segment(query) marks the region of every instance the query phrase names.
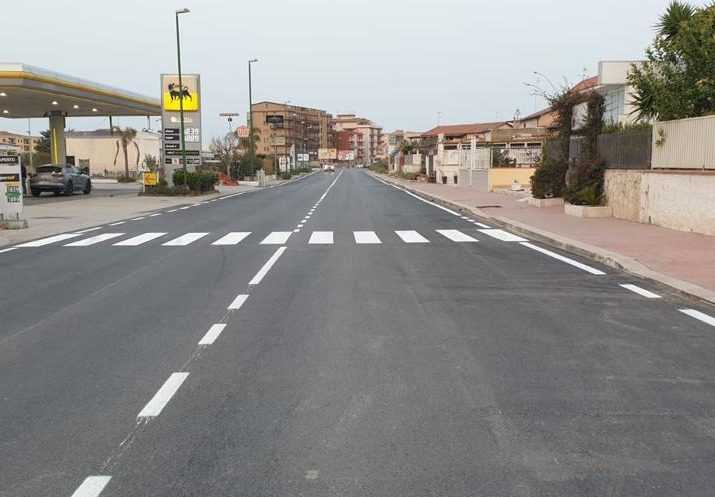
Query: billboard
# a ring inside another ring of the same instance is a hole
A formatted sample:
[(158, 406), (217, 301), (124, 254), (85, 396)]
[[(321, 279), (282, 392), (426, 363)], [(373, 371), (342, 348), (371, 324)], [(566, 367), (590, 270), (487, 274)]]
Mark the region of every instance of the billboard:
[(269, 124), (280, 125), (284, 124), (284, 116), (282, 115), (266, 115), (266, 119), (265, 122)]
[(181, 103), (183, 101), (183, 110), (193, 112), (198, 111), (200, 98), (199, 89), (199, 79), (198, 75), (188, 74), (182, 74), (182, 82), (183, 88), (180, 88), (178, 75), (170, 74), (164, 74), (162, 77), (162, 106), (164, 111), (168, 111), (179, 112)]
[(286, 144), (286, 138), (283, 136), (278, 136), (276, 137), (271, 137), (270, 141), (270, 145), (273, 146), (285, 146)]
[(338, 160), (343, 161), (350, 161), (355, 160), (355, 152), (351, 150), (342, 150), (338, 151)]
[(318, 149), (318, 159), (321, 160), (336, 160), (337, 158), (337, 149), (333, 148), (322, 148)]

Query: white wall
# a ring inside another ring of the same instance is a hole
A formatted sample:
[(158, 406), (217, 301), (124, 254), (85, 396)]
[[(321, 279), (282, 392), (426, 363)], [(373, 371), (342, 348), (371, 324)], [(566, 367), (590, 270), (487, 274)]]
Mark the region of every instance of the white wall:
[[(124, 172), (125, 168), (123, 151), (117, 137), (72, 137), (68, 136), (66, 140), (67, 144), (67, 154), (75, 157), (77, 166), (80, 160), (90, 160), (90, 174), (97, 175), (103, 175), (105, 170), (111, 175)], [(131, 143), (128, 148), (129, 164), (130, 172), (137, 171), (137, 146), (140, 167), (142, 166), (145, 154), (154, 155), (159, 162), (161, 158), (160, 150), (161, 142), (159, 136), (147, 133), (139, 132), (136, 139), (136, 147)], [(117, 156), (117, 146), (120, 151)]]

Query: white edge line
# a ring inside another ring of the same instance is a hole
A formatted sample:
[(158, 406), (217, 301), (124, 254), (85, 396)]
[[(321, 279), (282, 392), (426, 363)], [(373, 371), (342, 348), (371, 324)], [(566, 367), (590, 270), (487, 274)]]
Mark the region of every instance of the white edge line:
[(693, 309), (679, 309), (679, 311), (687, 315), (700, 321), (715, 327), (715, 317), (714, 317)]
[(256, 285), (260, 283), (280, 257), (286, 249), (286, 247), (279, 247), (276, 251), (261, 269), (254, 277), (249, 283), (249, 285)]
[(573, 266), (583, 270), (591, 274), (596, 275), (604, 275), (607, 273), (586, 265), (574, 260), (561, 255), (543, 248), (536, 246), (529, 242), (517, 242), (521, 245), (536, 251), (565, 263)]
[(142, 216), (142, 217), (133, 218), (130, 220), (135, 221), (142, 220), (146, 218), (146, 216)]
[(111, 476), (88, 476), (72, 495), (71, 497), (98, 497), (111, 479)]
[(189, 375), (189, 372), (176, 372), (172, 374), (160, 388), (154, 396), (146, 405), (138, 415), (138, 417), (154, 417), (158, 416), (178, 390)]
[(242, 295), (238, 295), (228, 307), (228, 310), (237, 310), (241, 308), (247, 300), (249, 296), (250, 295), (244, 294), (240, 294)]
[(651, 299), (659, 299), (662, 297), (659, 295), (654, 293), (635, 285), (631, 284), (619, 284), (619, 286), (625, 289), (629, 290), (646, 298)]
[(179, 210), (177, 209), (171, 209), (173, 210), (169, 210), (166, 212), (171, 213), (176, 212)]
[(4, 253), (12, 251), (17, 250), (17, 247), (10, 247), (12, 248), (8, 248), (0, 250), (0, 253)]
[(198, 343), (200, 345), (212, 345), (223, 331), (227, 325), (225, 324), (213, 324), (204, 336)]
[(121, 225), (126, 223), (126, 221), (121, 221), (117, 222), (109, 224), (109, 226), (116, 226)]

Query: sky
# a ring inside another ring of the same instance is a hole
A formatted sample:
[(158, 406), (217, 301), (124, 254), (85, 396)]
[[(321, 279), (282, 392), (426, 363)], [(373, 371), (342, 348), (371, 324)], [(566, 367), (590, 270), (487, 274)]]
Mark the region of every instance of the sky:
[[(34, 0), (30, 2), (8, 2), (2, 7), (3, 23), (2, 62), (20, 62), (154, 97), (160, 98), (159, 74), (177, 72), (175, 10), (187, 7), (191, 12), (180, 16), (182, 72), (201, 74), (203, 142), (228, 131), (229, 124), (220, 112), (240, 112), (233, 125), (245, 123), (248, 106), (248, 59), (259, 59), (252, 66), (253, 102), (272, 101), (321, 109), (333, 114), (352, 113), (372, 120), (386, 132), (395, 130), (426, 131), (438, 125), (509, 120), (518, 110), (522, 117), (546, 106), (529, 85), (537, 85), (547, 91), (597, 74), (599, 60), (640, 60), (655, 35), (654, 26), (671, 0), (499, 0), (267, 0), (124, 0), (116, 3), (103, 0)], [(108, 118), (68, 118), (67, 128), (88, 130), (108, 127)], [(0, 130), (28, 133), (28, 121), (0, 118)], [(114, 125), (147, 128), (147, 119), (115, 118)], [(44, 119), (31, 120), (33, 135), (49, 127)], [(699, 7), (707, 2), (690, 2)], [(160, 127), (153, 118), (152, 128)]]

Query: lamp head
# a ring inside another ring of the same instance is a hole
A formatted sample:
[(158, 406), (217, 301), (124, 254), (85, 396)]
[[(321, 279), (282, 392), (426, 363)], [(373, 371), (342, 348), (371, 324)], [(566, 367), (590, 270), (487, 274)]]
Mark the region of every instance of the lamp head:
[(187, 13), (188, 13), (191, 11), (187, 8), (182, 8), (184, 9), (176, 10), (176, 15)]

